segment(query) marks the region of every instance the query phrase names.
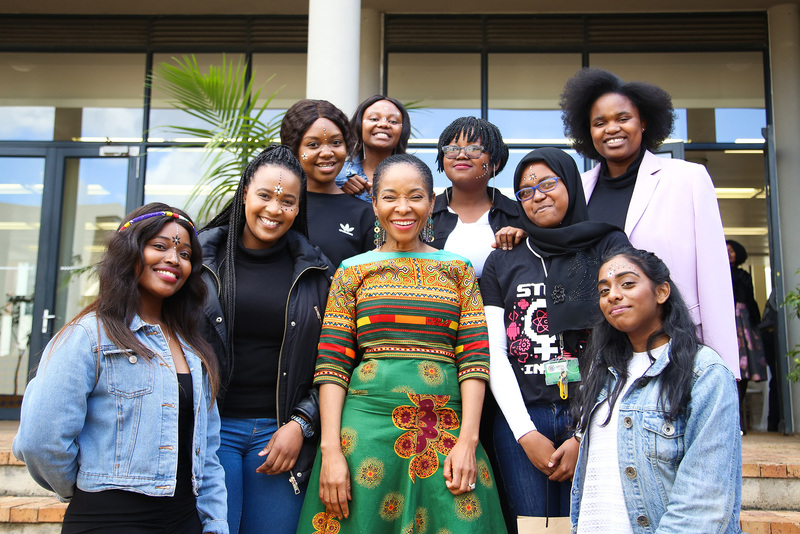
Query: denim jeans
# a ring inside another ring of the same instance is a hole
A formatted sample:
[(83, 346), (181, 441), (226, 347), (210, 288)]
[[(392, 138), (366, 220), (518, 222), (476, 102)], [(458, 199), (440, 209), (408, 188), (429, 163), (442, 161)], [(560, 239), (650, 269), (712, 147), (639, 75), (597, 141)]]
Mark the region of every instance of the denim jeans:
[(221, 443), (217, 454), (225, 472), (225, 479), (228, 495), (228, 521), (231, 534), (258, 534), (295, 532), (305, 493), (305, 486), (301, 486), (301, 493), (296, 495), (290, 482), (288, 473), (269, 475), (255, 472), (266, 458), (257, 455), (268, 443), (277, 429), (277, 420), (264, 418), (254, 419), (221, 418)]
[[(560, 483), (549, 481), (546, 475), (537, 469), (530, 461), (521, 445), (516, 441), (506, 420), (499, 410), (494, 425), (494, 445), (498, 463), (501, 470), (506, 496), (511, 513), (516, 516), (569, 516), (571, 480)], [(528, 411), (537, 430), (553, 442), (556, 449), (573, 434), (569, 429), (571, 420), (568, 404), (544, 404), (529, 405)], [(549, 493), (549, 510), (546, 506), (545, 496)]]

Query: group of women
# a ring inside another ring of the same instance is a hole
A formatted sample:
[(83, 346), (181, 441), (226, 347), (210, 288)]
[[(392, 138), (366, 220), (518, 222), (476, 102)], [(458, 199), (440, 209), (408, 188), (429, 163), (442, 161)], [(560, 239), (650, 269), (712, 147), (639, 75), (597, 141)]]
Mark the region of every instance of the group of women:
[[(515, 203), (489, 184), (508, 162), (508, 149), (494, 124), (470, 116), (455, 120), (439, 137), (437, 163), (453, 185), (436, 197), (430, 168), (406, 151), (410, 130), (409, 114), (397, 100), (377, 95), (361, 104), (351, 120), (326, 100), (300, 100), (282, 119), (281, 144), (268, 147), (247, 166), (231, 203), (198, 234), (188, 214), (162, 204), (149, 204), (131, 213), (112, 236), (99, 267), (99, 297), (54, 337), (26, 391), (14, 450), (37, 482), (69, 501), (63, 532), (303, 532), (502, 532), (516, 529), (516, 516), (569, 516), (578, 532), (689, 531), (739, 532), (741, 461), (735, 379), (738, 363), (727, 255), (711, 179), (702, 167), (652, 155), (673, 127), (670, 96), (648, 83), (624, 83), (606, 70), (584, 69), (569, 81), (562, 98), (566, 130), (580, 153), (601, 163), (582, 177), (572, 157), (555, 148), (538, 148), (523, 158), (514, 172)], [(488, 385), (497, 401), (498, 414), (481, 419)]]

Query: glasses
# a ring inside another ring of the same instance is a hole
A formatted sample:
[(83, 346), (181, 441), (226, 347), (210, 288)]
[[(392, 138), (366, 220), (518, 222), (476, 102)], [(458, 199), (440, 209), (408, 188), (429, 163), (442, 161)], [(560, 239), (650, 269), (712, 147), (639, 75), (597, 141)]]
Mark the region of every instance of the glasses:
[(515, 197), (520, 201), (525, 201), (534, 197), (537, 189), (544, 194), (553, 190), (557, 187), (560, 177), (552, 177), (541, 181), (537, 186), (527, 187), (521, 189), (515, 193)]
[(460, 154), (462, 150), (469, 159), (478, 159), (484, 151), (484, 147), (480, 145), (470, 145), (465, 147), (461, 147), (456, 145), (445, 145), (441, 149), (445, 157), (449, 159), (456, 159)]

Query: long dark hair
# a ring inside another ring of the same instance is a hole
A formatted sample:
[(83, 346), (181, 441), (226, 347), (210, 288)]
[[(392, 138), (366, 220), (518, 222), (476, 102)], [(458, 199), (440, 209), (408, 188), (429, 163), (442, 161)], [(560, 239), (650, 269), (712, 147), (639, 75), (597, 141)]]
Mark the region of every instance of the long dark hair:
[(362, 126), (364, 114), (367, 108), (380, 101), (387, 101), (393, 104), (400, 111), (402, 119), (402, 125), (400, 138), (392, 154), (405, 154), (407, 149), (408, 142), (411, 132), (411, 123), (409, 114), (406, 108), (396, 99), (382, 95), (376, 94), (366, 99), (357, 107), (350, 122), (350, 127), (355, 140), (349, 152), (349, 157), (352, 159), (360, 154), (364, 146), (362, 135)]
[(144, 260), (143, 252), (146, 245), (168, 222), (175, 222), (189, 232), (191, 248), (191, 273), (180, 290), (163, 301), (161, 313), (163, 322), (169, 330), (178, 334), (200, 357), (207, 371), (212, 391), (211, 399), (216, 397), (219, 381), (217, 360), (211, 347), (199, 333), (198, 326), (203, 318), (203, 306), (206, 296), (206, 284), (201, 280), (202, 260), (202, 249), (191, 220), (182, 210), (160, 203), (150, 203), (139, 208), (125, 216), (123, 224), (139, 216), (159, 212), (171, 212), (186, 218), (185, 220), (165, 215), (147, 218), (136, 222), (121, 230), (122, 226), (108, 237), (107, 250), (97, 265), (99, 288), (98, 297), (58, 332), (56, 339), (68, 328), (90, 313), (95, 312), (108, 337), (119, 348), (131, 350), (146, 358), (153, 358), (157, 355), (139, 341), (129, 327), (134, 317), (139, 311), (141, 300), (138, 285)]
[[(660, 403), (669, 420), (675, 420), (685, 408), (690, 400), (693, 364), (699, 345), (695, 326), (688, 309), (670, 275), (670, 271), (664, 262), (653, 253), (627, 246), (613, 250), (602, 258), (603, 265), (616, 256), (620, 256), (636, 265), (649, 280), (653, 288), (667, 282), (670, 288), (670, 293), (666, 301), (660, 305), (662, 327), (650, 335), (646, 344), (648, 355), (657, 340), (666, 334), (671, 340), (669, 362), (662, 373), (655, 379), (660, 381)], [(585, 431), (589, 428), (591, 411), (603, 387), (614, 378), (608, 368), (614, 369), (619, 378), (608, 400), (610, 412), (603, 425), (607, 424), (611, 416), (611, 409), (619, 398), (625, 381), (628, 377), (627, 366), (633, 355), (633, 348), (627, 335), (616, 329), (604, 319), (594, 327), (586, 353), (587, 357), (580, 362), (583, 384), (579, 397), (577, 418), (581, 429)], [(634, 387), (643, 387), (649, 379), (642, 377)]]
[(221, 279), (221, 304), (227, 320), (228, 339), (232, 341), (236, 290), (235, 267), (236, 251), (246, 223), (243, 205), (245, 190), (251, 182), (256, 171), (261, 167), (270, 166), (279, 167), (297, 176), (301, 184), (297, 215), (290, 229), (308, 237), (306, 190), (306, 175), (301, 165), (290, 148), (284, 145), (270, 145), (248, 164), (243, 173), (232, 200), (217, 216), (208, 223), (204, 230), (228, 225), (228, 231), (224, 255), (219, 268)]
[(565, 135), (573, 140), (573, 148), (582, 155), (598, 160), (604, 160), (595, 147), (591, 135), (591, 108), (601, 96), (611, 93), (625, 96), (636, 106), (641, 120), (646, 124), (646, 128), (642, 133), (642, 147), (653, 152), (659, 147), (672, 131), (675, 115), (670, 95), (660, 87), (646, 82), (624, 82), (616, 75), (606, 70), (595, 68), (583, 68), (568, 80), (560, 97)]

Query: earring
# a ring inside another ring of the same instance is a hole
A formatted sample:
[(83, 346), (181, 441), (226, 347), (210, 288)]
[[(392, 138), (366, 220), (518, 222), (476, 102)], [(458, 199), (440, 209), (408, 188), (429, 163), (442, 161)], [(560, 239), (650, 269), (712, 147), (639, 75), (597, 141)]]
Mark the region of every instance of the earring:
[(377, 219), (374, 226), (374, 244), (377, 249), (386, 241), (386, 233), (384, 228), (383, 228)]
[(434, 238), (433, 224), (432, 217), (429, 217), (425, 227), (421, 233), (421, 239), (424, 243), (428, 243), (433, 242)]

